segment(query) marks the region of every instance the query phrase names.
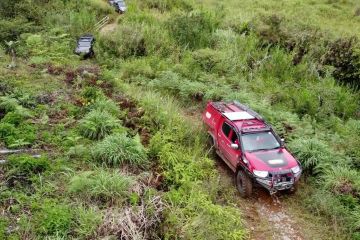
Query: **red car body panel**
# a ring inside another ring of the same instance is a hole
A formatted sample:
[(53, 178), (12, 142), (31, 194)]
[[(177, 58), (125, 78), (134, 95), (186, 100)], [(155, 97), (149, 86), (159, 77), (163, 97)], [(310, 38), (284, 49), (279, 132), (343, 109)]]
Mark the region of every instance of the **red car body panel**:
[[(272, 191), (287, 189), (297, 182), (301, 174), (301, 167), (299, 163), (282, 143), (281, 139), (277, 136), (270, 125), (258, 114), (244, 105), (234, 101), (235, 102), (209, 102), (203, 114), (203, 120), (208, 129), (208, 132), (211, 136), (217, 153), (231, 169), (235, 172), (240, 169), (244, 170), (254, 179), (262, 185)], [(243, 136), (249, 134), (255, 134), (262, 133), (269, 134), (276, 145), (275, 149), (255, 149), (250, 151), (244, 148)], [(268, 173), (267, 177), (259, 176), (259, 171)]]

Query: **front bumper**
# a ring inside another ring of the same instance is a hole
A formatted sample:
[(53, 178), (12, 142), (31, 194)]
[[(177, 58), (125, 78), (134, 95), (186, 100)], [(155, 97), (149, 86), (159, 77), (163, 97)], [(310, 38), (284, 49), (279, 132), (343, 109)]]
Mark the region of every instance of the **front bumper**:
[(272, 176), (264, 178), (256, 177), (255, 176), (255, 181), (262, 186), (270, 191), (270, 193), (276, 193), (274, 192), (285, 190), (292, 189), (301, 176), (301, 171), (295, 174), (291, 172), (281, 172), (268, 174)]

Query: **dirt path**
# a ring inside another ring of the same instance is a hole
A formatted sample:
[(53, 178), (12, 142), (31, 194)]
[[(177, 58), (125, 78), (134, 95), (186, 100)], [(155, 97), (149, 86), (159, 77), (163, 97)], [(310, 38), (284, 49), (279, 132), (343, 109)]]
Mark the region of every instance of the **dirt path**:
[[(250, 239), (257, 240), (273, 239), (280, 240), (301, 240), (305, 239), (301, 234), (298, 223), (294, 221), (292, 216), (290, 216), (285, 206), (284, 207), (281, 200), (277, 195), (271, 196), (264, 188), (256, 187), (252, 198), (246, 199), (241, 198), (237, 193), (234, 199), (236, 203), (243, 215), (245, 220), (245, 224), (250, 232)], [(216, 160), (216, 166), (219, 171), (222, 183), (224, 183), (224, 188), (235, 188), (233, 174), (223, 161), (217, 157)]]
[(116, 21), (115, 23), (111, 23), (106, 25), (102, 28), (101, 27), (100, 33), (106, 35), (104, 34), (109, 34), (114, 32), (116, 29), (117, 25)]

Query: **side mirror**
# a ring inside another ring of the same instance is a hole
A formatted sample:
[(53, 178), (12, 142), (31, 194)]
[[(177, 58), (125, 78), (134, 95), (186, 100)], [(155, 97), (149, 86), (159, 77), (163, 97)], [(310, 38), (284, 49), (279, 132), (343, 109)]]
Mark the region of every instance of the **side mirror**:
[(285, 144), (285, 139), (283, 138), (280, 139), (281, 143), (281, 146), (284, 146)]
[(235, 150), (238, 150), (239, 149), (239, 145), (237, 144), (231, 144), (231, 148)]

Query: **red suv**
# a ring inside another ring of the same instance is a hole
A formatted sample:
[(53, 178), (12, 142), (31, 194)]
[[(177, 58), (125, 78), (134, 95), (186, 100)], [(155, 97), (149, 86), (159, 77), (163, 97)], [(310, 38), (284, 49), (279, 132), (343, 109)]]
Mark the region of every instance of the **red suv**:
[(271, 126), (257, 113), (239, 102), (234, 101), (232, 102), (209, 102), (203, 115), (203, 120), (207, 127), (211, 142), (217, 153), (232, 170), (235, 174), (237, 187), (240, 193), (243, 197), (247, 197), (252, 194), (253, 184), (257, 183), (269, 190), (271, 195), (280, 190), (295, 190), (295, 185), (299, 179), (302, 171), (300, 164), (291, 154), (284, 145), (284, 141), (276, 134)]

